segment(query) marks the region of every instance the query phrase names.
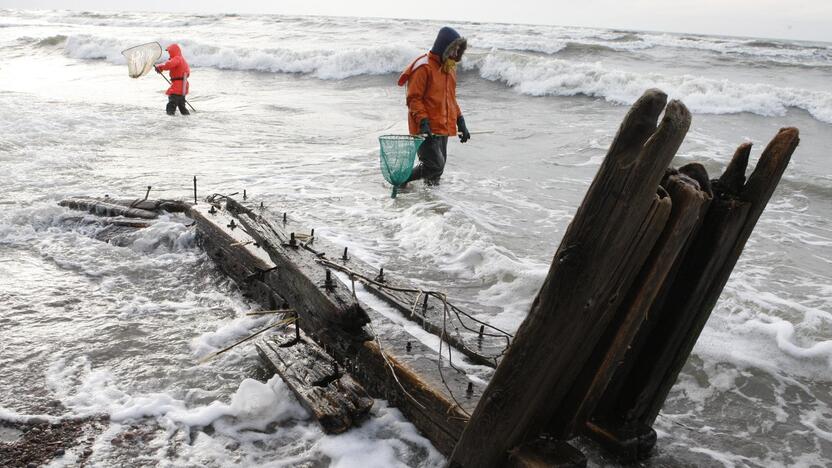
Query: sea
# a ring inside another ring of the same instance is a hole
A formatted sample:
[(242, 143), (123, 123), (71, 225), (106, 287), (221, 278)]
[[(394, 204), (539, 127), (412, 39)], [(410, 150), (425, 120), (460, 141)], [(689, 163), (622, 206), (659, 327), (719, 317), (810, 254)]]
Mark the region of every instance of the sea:
[[(79, 445), (52, 459), (49, 466), (103, 466), (436, 467), (446, 460), (396, 408), (379, 399), (365, 424), (341, 435), (326, 435), (280, 379), (266, 373), (252, 345), (239, 346), (204, 363), (203, 358), (271, 323), (271, 317), (246, 315), (257, 308), (203, 253), (187, 220), (172, 215), (116, 245), (94, 240), (95, 228), (73, 221), (79, 216), (56, 203), (66, 196), (145, 197), (191, 199), (196, 175), (199, 195), (242, 193), (288, 213), (365, 260), (422, 287), (441, 290), (475, 316), (513, 332), (521, 323), (549, 268), (555, 249), (582, 199), (629, 105), (648, 88), (660, 88), (692, 110), (692, 126), (673, 164), (702, 163), (715, 178), (741, 142), (753, 142), (752, 164), (780, 127), (798, 126), (802, 140), (656, 422), (657, 450), (640, 466), (824, 467), (832, 461), (832, 43), (516, 24), (340, 17), (0, 10), (0, 422), (66, 421), (93, 416), (106, 417)], [(407, 133), (404, 89), (396, 85), (399, 71), (430, 47), (440, 26), (451, 25), (468, 39), (469, 48), (458, 68), (458, 97), (470, 131), (485, 131), (464, 144), (451, 140), (446, 171), (438, 187), (414, 183), (393, 198), (379, 171), (379, 135)], [(150, 41), (180, 44), (191, 67), (191, 115), (170, 117), (164, 113), (166, 83), (154, 73), (132, 80), (121, 50)], [(590, 443), (578, 441), (593, 467), (616, 464)], [(7, 443), (22, 435), (7, 427), (1, 435)]]

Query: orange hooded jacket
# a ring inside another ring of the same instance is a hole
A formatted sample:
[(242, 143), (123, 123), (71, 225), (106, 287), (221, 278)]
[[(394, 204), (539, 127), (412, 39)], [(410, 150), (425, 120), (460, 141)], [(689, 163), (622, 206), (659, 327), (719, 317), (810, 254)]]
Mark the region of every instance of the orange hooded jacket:
[(420, 133), (420, 121), (425, 118), (429, 119), (431, 131), (435, 134), (453, 136), (457, 134), (456, 120), (462, 113), (456, 99), (456, 71), (453, 69), (447, 72), (442, 71), (440, 56), (431, 51), (417, 58), (407, 66), (400, 76), (398, 82), (399, 86), (407, 85), (406, 92), (406, 101), (408, 108), (408, 122), (410, 134), (415, 135)]
[(169, 52), (170, 58), (167, 62), (157, 67), (158, 71), (170, 70), (171, 84), (166, 93), (168, 95), (176, 94), (177, 95), (186, 95), (189, 91), (189, 87), (188, 78), (190, 73), (190, 69), (188, 63), (182, 55), (180, 47), (176, 44), (171, 44), (165, 49)]

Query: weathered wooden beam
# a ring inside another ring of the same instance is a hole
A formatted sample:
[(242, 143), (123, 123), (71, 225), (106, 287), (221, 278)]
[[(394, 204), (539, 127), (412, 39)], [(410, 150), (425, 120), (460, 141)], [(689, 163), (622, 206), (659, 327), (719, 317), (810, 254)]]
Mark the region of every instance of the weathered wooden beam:
[(229, 226), (234, 217), (225, 212), (207, 204), (201, 204), (190, 207), (187, 215), (195, 221), (200, 245), (221, 269), (239, 285), (241, 289), (268, 310), (289, 307), (287, 301), (276, 291), (266, 285), (265, 280), (268, 274), (277, 267), (266, 252), (257, 245), (255, 239), (239, 228), (231, 229)]
[(305, 325), (310, 321), (315, 322), (310, 330), (324, 329), (333, 326), (340, 327), (354, 335), (354, 339), (366, 339), (367, 335), (362, 329), (369, 321), (367, 314), (352, 294), (351, 289), (346, 286), (329, 270), (320, 264), (314, 254), (301, 247), (299, 240), (290, 236), (283, 236), (279, 229), (274, 226), (272, 221), (246, 208), (230, 198), (226, 200), (226, 207), (238, 220), (240, 227), (252, 236), (278, 267), (270, 272), (267, 278), (270, 285), (300, 314)]
[(264, 362), (280, 376), (300, 402), (322, 426), (325, 432), (332, 434), (341, 433), (360, 423), (367, 417), (374, 401), (360, 385), (347, 374), (342, 366), (304, 333), (296, 328), (294, 330), (282, 331), (264, 336), (255, 342), (257, 350)]
[(59, 201), (59, 205), (72, 209), (89, 212), (101, 216), (122, 216), (134, 218), (149, 219), (155, 219), (159, 215), (155, 212), (137, 208), (130, 208), (107, 201), (91, 198), (75, 197)]
[(706, 209), (713, 197), (708, 186), (704, 191), (695, 179), (676, 171), (669, 171), (661, 184), (672, 204), (668, 220), (664, 225), (660, 237), (653, 247), (637, 278), (601, 339), (566, 401), (571, 403), (565, 406), (575, 408), (569, 420), (554, 420), (553, 426), (568, 429), (562, 436), (567, 437), (580, 432), (602, 397), (615, 372), (623, 363), (625, 356), (633, 346), (636, 335), (643, 327), (649, 311), (678, 257), (702, 221)]
[(383, 287), (375, 283), (363, 283), (366, 289), (396, 309), (406, 318), (418, 324), (425, 330), (437, 336), (444, 336), (445, 340), (474, 363), (495, 368), (512, 335), (503, 332), (451, 310), (445, 318), (443, 304), (436, 298), (429, 298), (417, 292), (419, 288), (398, 278), (388, 270), (383, 272), (354, 255), (345, 255), (346, 249), (320, 236), (313, 236), (306, 238), (305, 234), (313, 230), (301, 226), (288, 216), (282, 222), (282, 215), (265, 206), (259, 206), (257, 202), (230, 199), (229, 205), (233, 211), (243, 213), (252, 213), (263, 219), (280, 221), (271, 223), (271, 227), (276, 231), (279, 239), (288, 239), (293, 231), (300, 237), (303, 231), (305, 240), (297, 242), (318, 258), (325, 259), (366, 278), (375, 280), (387, 287)]
[[(286, 303), (297, 311), (301, 328), (373, 396), (386, 399), (400, 410), (444, 455), (449, 455), (481, 393), (481, 386), (473, 384), (463, 369), (452, 367), (446, 358), (439, 359), (438, 353), (407, 333), (402, 327), (379, 312), (362, 305), (372, 322), (372, 330), (382, 335), (368, 341), (370, 334), (356, 335), (351, 330), (323, 319), (308, 308), (309, 303), (295, 298), (308, 292), (304, 289), (291, 290), (298, 281), (286, 284), (280, 275), (296, 257), (292, 253), (304, 251), (306, 255), (315, 255), (304, 249), (292, 249), (287, 256), (267, 254), (282, 246), (282, 234), (271, 230), (280, 219), (261, 222), (237, 208), (233, 211), (218, 209), (210, 215), (210, 205), (200, 204), (190, 209), (199, 228), (214, 233), (204, 239), (214, 241), (221, 254), (212, 257), (227, 271), (242, 270), (231, 277), (244, 278), (238, 282), (245, 290), (256, 284), (280, 298), (287, 294)], [(265, 255), (268, 263), (255, 265), (257, 255)], [(294, 274), (302, 275), (311, 267), (308, 262)], [(248, 270), (256, 280), (244, 281)], [(237, 228), (230, 229), (231, 219), (236, 220)], [(459, 362), (460, 353), (454, 352), (454, 361)], [(264, 307), (277, 308), (262, 301)], [(240, 248), (247, 252), (242, 258)], [(255, 231), (246, 226), (258, 226)]]
[(723, 177), (713, 183), (714, 197), (702, 224), (685, 253), (673, 268), (675, 273), (663, 298), (654, 304), (650, 314), (655, 322), (651, 328), (644, 330), (643, 344), (626, 358), (628, 363), (613, 379), (594, 416), (594, 421), (587, 426), (588, 434), (622, 457), (632, 459), (645, 457), (653, 446), (637, 441), (650, 439), (651, 427), (696, 342), (732, 271), (752, 230), (780, 179), (799, 141), (798, 129), (788, 128), (781, 130), (767, 147), (747, 183), (743, 184), (750, 148), (749, 144), (740, 145)]
[[(648, 90), (633, 106), (625, 118), (597, 175), (563, 238), (548, 275), (527, 317), (521, 325), (510, 348), (495, 373), (451, 457), (451, 466), (491, 467), (504, 465), (510, 450), (540, 433), (562, 407), (562, 403), (641, 266), (625, 263), (654, 200), (654, 196), (665, 171), (681, 143), (690, 124), (690, 114), (681, 102), (673, 101), (665, 108), (666, 95), (659, 90)], [(663, 109), (665, 116), (657, 129), (656, 122)]]
[(643, 265), (625, 300), (619, 307), (573, 385), (550, 423), (551, 433), (566, 441), (578, 432), (591, 412), (642, 322), (658, 287), (654, 281), (663, 279), (665, 264), (671, 265), (676, 251), (667, 252), (665, 245), (675, 226), (667, 221), (676, 206), (671, 195), (661, 187), (643, 223), (642, 231), (634, 243), (628, 263), (632, 265)]
[(586, 466), (586, 458), (581, 452), (563, 441), (551, 438), (538, 438), (510, 451), (507, 468), (581, 468)]

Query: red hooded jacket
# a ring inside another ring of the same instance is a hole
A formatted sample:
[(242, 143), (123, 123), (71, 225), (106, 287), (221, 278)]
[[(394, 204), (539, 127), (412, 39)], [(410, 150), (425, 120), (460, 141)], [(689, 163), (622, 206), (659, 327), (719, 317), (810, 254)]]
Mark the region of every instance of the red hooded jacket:
[(158, 71), (170, 70), (171, 85), (166, 92), (167, 95), (187, 95), (189, 88), (188, 78), (190, 73), (190, 69), (188, 63), (182, 55), (180, 47), (176, 44), (171, 44), (166, 48), (171, 58), (163, 64), (157, 67)]
[(457, 78), (455, 69), (444, 73), (441, 66), (441, 57), (432, 52), (428, 52), (412, 61), (401, 74), (398, 82), (399, 86), (407, 85), (406, 98), (408, 109), (408, 120), (410, 135), (420, 134), (420, 121), (427, 117), (432, 133), (439, 135), (456, 135), (457, 131), (456, 120), (462, 113), (456, 98), (456, 88)]

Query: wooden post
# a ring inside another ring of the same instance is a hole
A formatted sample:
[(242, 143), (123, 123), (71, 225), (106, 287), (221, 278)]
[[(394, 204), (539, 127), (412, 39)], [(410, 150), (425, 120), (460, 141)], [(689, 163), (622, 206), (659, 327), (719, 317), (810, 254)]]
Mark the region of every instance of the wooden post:
[[(621, 456), (630, 459), (648, 456), (652, 443), (638, 444), (637, 440), (655, 441), (655, 437), (646, 436), (656, 418), (703, 328), (743, 249), (748, 238), (780, 179), (799, 140), (799, 131), (793, 127), (781, 130), (766, 148), (748, 182), (743, 185), (745, 171), (751, 146), (747, 143), (740, 146), (722, 177), (713, 182), (714, 198), (702, 225), (687, 251), (674, 267), (675, 275), (669, 282), (666, 295), (656, 303), (650, 313), (655, 325), (640, 331), (636, 341), (641, 344), (626, 356), (627, 362), (613, 379), (587, 428), (587, 433)], [(631, 445), (642, 445), (634, 451)]]
[[(506, 462), (510, 450), (537, 435), (558, 412), (565, 397), (641, 266), (627, 264), (665, 171), (681, 143), (690, 124), (690, 114), (682, 103), (673, 100), (665, 109), (666, 95), (658, 90), (648, 90), (633, 106), (625, 118), (595, 179), (563, 238), (548, 275), (527, 317), (521, 325), (512, 344), (485, 391), (449, 461), (452, 466), (477, 467), (501, 466)], [(665, 114), (661, 125), (656, 129), (656, 121), (664, 108)]]
[(614, 373), (621, 363), (637, 332), (646, 318), (651, 306), (677, 257), (693, 232), (700, 224), (704, 211), (711, 199), (711, 194), (700, 189), (700, 183), (685, 175), (672, 170), (661, 184), (669, 195), (664, 199), (672, 203), (669, 218), (662, 226), (661, 236), (655, 244), (637, 278), (604, 334), (597, 344), (592, 356), (585, 366), (563, 405), (565, 409), (551, 424), (553, 430), (563, 431), (559, 435), (565, 439), (581, 431), (587, 419), (596, 406)]

